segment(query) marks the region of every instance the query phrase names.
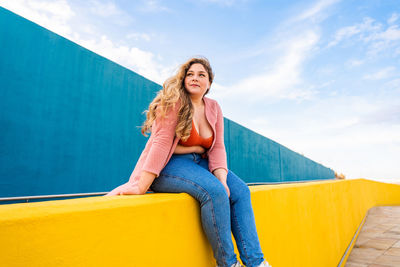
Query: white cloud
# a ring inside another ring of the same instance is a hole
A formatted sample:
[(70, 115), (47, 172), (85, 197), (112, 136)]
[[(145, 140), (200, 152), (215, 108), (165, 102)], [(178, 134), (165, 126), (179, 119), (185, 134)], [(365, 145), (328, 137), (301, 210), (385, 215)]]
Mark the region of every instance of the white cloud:
[(126, 36), (128, 39), (139, 40), (144, 40), (148, 42), (151, 40), (151, 36), (149, 34), (143, 33), (130, 33)]
[(294, 89), (302, 83), (301, 75), (303, 62), (316, 44), (319, 38), (317, 34), (312, 31), (308, 31), (290, 39), (286, 39), (277, 45), (282, 49), (280, 57), (275, 62), (269, 71), (248, 77), (236, 83), (230, 88), (225, 90), (229, 91), (231, 96), (238, 95), (242, 95), (244, 89), (250, 96), (254, 96), (254, 100), (258, 100), (272, 97), (277, 98), (300, 99), (312, 97), (313, 91), (302, 89)]
[(246, 2), (246, 0), (202, 0), (202, 2), (204, 2), (216, 4), (223, 6), (232, 6), (240, 2)]
[(396, 69), (395, 67), (391, 66), (390, 66), (371, 74), (365, 74), (363, 78), (367, 80), (380, 80), (385, 79), (391, 77), (395, 73)]
[(353, 42), (357, 42), (361, 41), (367, 45), (367, 56), (373, 56), (377, 55), (383, 52), (394, 51), (391, 53), (394, 57), (400, 54), (395, 51), (398, 51), (398, 47), (400, 39), (400, 30), (398, 25), (394, 24), (397, 20), (398, 16), (395, 12), (388, 21), (389, 25), (385, 28), (383, 24), (377, 22), (373, 19), (368, 17), (364, 18), (362, 23), (358, 23), (354, 25), (350, 26), (344, 27), (336, 31), (334, 38), (327, 46), (327, 48), (334, 46), (338, 44), (347, 40)]
[(389, 41), (400, 40), (400, 30), (398, 27), (398, 25), (392, 25), (385, 31), (381, 33), (377, 36), (377, 39), (380, 39)]
[[(315, 92), (310, 88), (304, 88), (302, 77), (303, 63), (310, 55), (318, 41), (320, 37), (314, 32), (309, 30), (293, 36), (285, 35), (275, 46), (279, 55), (270, 66), (269, 70), (262, 72), (253, 75), (238, 81), (234, 84), (222, 86), (213, 85), (214, 90), (213, 95), (217, 98), (225, 98), (225, 102), (229, 99), (234, 102), (236, 98), (243, 98), (243, 92), (246, 92), (246, 101), (250, 103), (261, 101), (271, 101), (281, 99), (303, 100), (311, 98)], [(229, 91), (229, 96), (224, 93)]]
[(325, 82), (322, 83), (322, 84), (315, 86), (318, 88), (323, 88), (331, 86), (335, 81), (336, 80), (330, 80)]
[(377, 124), (400, 125), (400, 104), (395, 104), (393, 105), (389, 105), (385, 107), (383, 107), (376, 111), (364, 116), (362, 119), (362, 123)]
[(328, 46), (329, 47), (333, 46), (337, 44), (342, 40), (345, 38), (348, 38), (352, 36), (361, 32), (361, 30), (359, 27), (355, 26), (350, 26), (339, 29), (337, 32), (336, 32), (334, 40), (329, 43)]
[(315, 2), (313, 6), (304, 11), (298, 16), (294, 19), (297, 20), (302, 20), (313, 19), (321, 14), (321, 12), (332, 5), (337, 3), (341, 1), (342, 0), (321, 0), (316, 2)]
[(114, 2), (110, 1), (90, 0), (88, 3), (80, 5), (78, 9), (86, 9), (89, 11), (89, 15), (93, 18), (97, 18), (102, 21), (107, 21), (108, 24), (116, 25), (121, 26), (128, 26), (132, 21), (132, 17), (124, 10), (117, 6)]
[(387, 24), (392, 24), (396, 22), (398, 20), (399, 16), (399, 14), (397, 13), (393, 13), (391, 17), (389, 18), (387, 22), (389, 23)]
[(131, 47), (124, 45), (117, 45), (106, 36), (103, 35), (100, 40), (90, 39), (92, 40), (80, 40), (79, 43), (86, 48), (93, 51), (130, 69), (158, 83), (162, 83), (168, 76), (172, 75), (173, 67), (165, 67), (155, 60), (155, 55), (151, 52), (142, 50), (136, 47)]
[[(364, 40), (364, 41), (368, 41), (368, 39), (371, 33), (374, 33), (380, 30), (382, 26), (381, 24), (375, 23), (374, 22), (376, 21), (368, 17), (364, 18), (362, 23), (355, 24), (355, 25), (344, 27), (336, 31), (335, 35), (334, 40), (329, 43), (328, 46), (329, 47), (337, 45), (340, 42), (345, 39), (348, 39), (356, 35), (361, 35), (361, 38), (365, 39)], [(365, 34), (367, 34), (367, 37), (364, 37)]]
[(363, 60), (356, 59), (352, 59), (350, 60), (345, 64), (351, 67), (356, 67), (361, 65), (364, 64), (365, 61)]
[(393, 89), (397, 89), (399, 92), (400, 94), (400, 78), (396, 78), (384, 84), (385, 89), (386, 88)]
[(92, 13), (98, 16), (104, 17), (105, 18), (109, 17), (123, 14), (122, 10), (117, 7), (114, 2), (102, 2), (94, 0), (91, 0), (90, 3), (90, 9)]
[(0, 4), (5, 8), (22, 16), (44, 27), (61, 35), (66, 36), (70, 36), (72, 33), (71, 27), (69, 26), (68, 22), (75, 14), (71, 7), (66, 0), (56, 0), (52, 1), (38, 0), (3, 0)]
[(379, 41), (391, 41), (400, 40), (400, 30), (397, 25), (390, 25), (386, 30), (378, 32), (375, 32), (363, 38), (364, 41), (367, 42), (378, 40)]
[(142, 5), (140, 9), (143, 12), (157, 13), (160, 12), (169, 12), (173, 11), (169, 8), (163, 5), (157, 0), (142, 0)]

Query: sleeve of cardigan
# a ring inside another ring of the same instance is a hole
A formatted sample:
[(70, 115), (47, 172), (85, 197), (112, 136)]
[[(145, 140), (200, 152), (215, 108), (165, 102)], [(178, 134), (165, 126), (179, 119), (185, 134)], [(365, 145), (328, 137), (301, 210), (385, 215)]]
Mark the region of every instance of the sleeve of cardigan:
[(153, 140), (152, 144), (143, 166), (142, 170), (150, 172), (156, 174), (157, 178), (165, 164), (173, 143), (178, 117), (179, 104), (175, 104), (175, 106), (169, 110), (164, 118), (161, 118), (161, 116), (157, 116), (157, 117), (153, 124), (151, 133)]
[(224, 121), (222, 111), (218, 103), (216, 102), (215, 101), (217, 113), (217, 120), (215, 128), (216, 130), (215, 143), (213, 147), (209, 152), (208, 154), (209, 162), (209, 169), (212, 173), (215, 169), (221, 168), (226, 169), (224, 170), (228, 171), (227, 166), (227, 160), (226, 151), (224, 143)]

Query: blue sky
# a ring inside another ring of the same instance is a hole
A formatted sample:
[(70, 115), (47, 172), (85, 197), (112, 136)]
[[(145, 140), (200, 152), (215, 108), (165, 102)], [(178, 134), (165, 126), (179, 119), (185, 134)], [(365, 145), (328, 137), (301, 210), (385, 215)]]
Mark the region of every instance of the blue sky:
[(162, 1), (94, 0), (85, 1), (71, 0), (0, 0), (0, 5), (53, 31), (154, 81), (161, 83), (174, 72), (179, 64), (194, 55), (203, 55), (209, 58), (216, 74), (214, 83), (209, 96), (218, 100), (226, 117), (243, 125), (351, 178), (363, 178), (400, 183), (400, 5), (398, 0), (315, 0), (311, 1), (203, 0)]

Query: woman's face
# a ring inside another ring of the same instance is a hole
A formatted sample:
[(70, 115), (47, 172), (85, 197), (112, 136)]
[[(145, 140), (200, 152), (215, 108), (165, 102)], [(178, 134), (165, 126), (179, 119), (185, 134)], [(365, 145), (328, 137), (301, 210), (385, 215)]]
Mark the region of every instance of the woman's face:
[(187, 72), (185, 77), (184, 84), (185, 88), (190, 95), (195, 96), (199, 96), (203, 97), (206, 92), (209, 88), (210, 86), (209, 77), (208, 73), (202, 64), (198, 63), (196, 63), (191, 65), (191, 66)]

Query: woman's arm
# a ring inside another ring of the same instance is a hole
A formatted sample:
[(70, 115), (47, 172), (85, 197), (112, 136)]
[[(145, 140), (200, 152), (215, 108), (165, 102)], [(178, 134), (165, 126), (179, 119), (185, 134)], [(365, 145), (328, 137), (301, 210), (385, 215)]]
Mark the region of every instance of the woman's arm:
[(149, 150), (145, 161), (142, 167), (142, 171), (146, 171), (155, 174), (157, 177), (165, 165), (172, 146), (174, 141), (175, 135), (175, 131), (178, 119), (179, 103), (176, 103), (174, 107), (170, 108), (165, 116), (166, 117), (162, 117), (160, 109), (156, 110), (157, 114), (156, 119), (153, 123), (151, 133), (153, 141)]
[(210, 172), (214, 173), (215, 170), (221, 168), (228, 172), (227, 165), (227, 160), (225, 147), (224, 140), (224, 121), (222, 111), (218, 103), (215, 103), (216, 107), (217, 116), (217, 120), (215, 126), (215, 130), (216, 130), (214, 146), (208, 151), (209, 164), (209, 168)]
[(216, 107), (217, 116), (217, 120), (215, 126), (216, 134), (215, 138), (215, 143), (212, 149), (208, 151), (209, 165), (209, 169), (217, 178), (222, 184), (225, 188), (229, 198), (230, 192), (229, 188), (227, 184), (227, 177), (228, 171), (227, 167), (226, 152), (224, 142), (224, 123), (222, 111), (218, 103), (215, 103)]
[(164, 165), (167, 158), (173, 142), (175, 134), (175, 129), (177, 122), (177, 115), (180, 103), (177, 102), (168, 112), (165, 117), (161, 117), (160, 110), (157, 110), (157, 115), (152, 127), (151, 133), (153, 140), (152, 144), (141, 169), (140, 176), (134, 177), (135, 170), (133, 170), (128, 182), (116, 188), (107, 194), (107, 196), (113, 195), (134, 194), (145, 194), (147, 190), (161, 170)]
[(185, 154), (194, 153), (203, 154), (205, 152), (205, 148), (204, 148), (201, 146), (185, 146), (178, 144), (175, 149), (174, 152), (174, 154)]
[(144, 171), (142, 171), (141, 174), (140, 179), (138, 182), (139, 192), (140, 190), (141, 194), (145, 194), (147, 191), (149, 187), (150, 187), (156, 176), (156, 174), (150, 172)]
[(154, 180), (156, 176), (155, 174), (146, 171), (142, 171), (141, 175), (139, 180), (135, 181), (129, 181), (126, 183), (114, 189), (106, 195), (108, 196), (121, 195), (140, 195), (145, 194), (150, 186)]

